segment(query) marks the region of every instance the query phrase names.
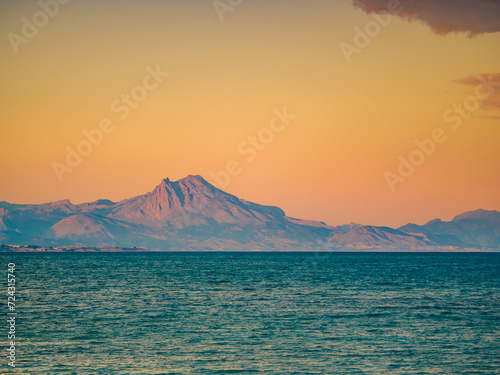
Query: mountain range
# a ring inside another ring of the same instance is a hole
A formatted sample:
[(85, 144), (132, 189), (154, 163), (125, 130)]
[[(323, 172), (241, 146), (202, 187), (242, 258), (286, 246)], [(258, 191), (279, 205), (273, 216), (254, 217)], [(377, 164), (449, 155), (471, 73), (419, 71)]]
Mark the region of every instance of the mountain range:
[(151, 192), (115, 203), (109, 200), (104, 200), (74, 205), (68, 199), (45, 204), (13, 204), (0, 201), (0, 243), (12, 245), (65, 246), (97, 246), (142, 247), (161, 250), (393, 250), (479, 249), (500, 249), (500, 212), (481, 210), (464, 213), (447, 222), (436, 219), (424, 225), (409, 224), (396, 229), (386, 227), (352, 224), (334, 227), (321, 222), (296, 219), (286, 216), (282, 209), (250, 202), (223, 191), (212, 185), (199, 176), (189, 176), (177, 181), (164, 180)]

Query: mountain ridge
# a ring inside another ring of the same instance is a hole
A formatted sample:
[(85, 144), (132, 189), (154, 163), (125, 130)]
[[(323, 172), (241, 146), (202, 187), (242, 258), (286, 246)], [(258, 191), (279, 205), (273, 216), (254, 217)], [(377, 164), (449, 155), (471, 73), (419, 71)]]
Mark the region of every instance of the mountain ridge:
[(0, 242), (8, 245), (97, 246), (145, 247), (166, 250), (344, 250), (424, 250), (457, 248), (500, 248), (500, 212), (484, 210), (469, 211), (458, 215), (451, 221), (432, 220), (423, 225), (407, 224), (399, 228), (356, 224), (352, 223), (336, 227), (321, 222), (288, 217), (280, 207), (262, 205), (239, 198), (220, 189), (209, 183), (200, 175), (191, 175), (176, 181), (165, 178), (150, 192), (116, 202), (103, 198), (89, 203), (73, 204), (67, 199), (41, 204), (12, 204), (4, 201), (0, 202)]

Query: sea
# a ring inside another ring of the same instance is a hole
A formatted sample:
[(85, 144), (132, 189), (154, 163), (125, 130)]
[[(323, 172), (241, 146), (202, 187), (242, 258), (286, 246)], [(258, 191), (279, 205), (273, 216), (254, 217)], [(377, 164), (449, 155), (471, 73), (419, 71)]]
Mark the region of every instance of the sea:
[[(0, 335), (3, 348), (0, 360), (0, 374), (35, 374), (500, 374), (500, 253), (422, 253), (206, 252), (145, 252), (134, 253), (1, 253), (0, 258), (2, 294)], [(15, 304), (9, 311), (7, 290), (8, 272), (15, 277)], [(15, 367), (9, 365), (10, 340), (15, 342)], [(11, 328), (10, 314), (15, 313), (14, 340), (7, 339)]]

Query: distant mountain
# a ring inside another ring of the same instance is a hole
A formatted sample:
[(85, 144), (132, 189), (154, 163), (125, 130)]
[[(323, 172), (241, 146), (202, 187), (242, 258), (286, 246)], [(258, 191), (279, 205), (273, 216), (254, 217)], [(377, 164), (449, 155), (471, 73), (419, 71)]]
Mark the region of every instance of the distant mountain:
[(444, 246), (477, 247), (485, 247), (496, 248), (500, 247), (500, 211), (477, 210), (464, 213), (457, 216), (452, 220), (448, 222), (444, 222), (439, 219), (433, 220), (421, 226), (414, 224), (408, 224), (398, 229), (409, 233), (413, 232), (422, 233), (428, 235), (436, 244)]
[(164, 180), (151, 192), (116, 203), (106, 200), (76, 205), (66, 200), (42, 205), (17, 205), (0, 202), (0, 242), (8, 244), (60, 245), (111, 246), (141, 246), (166, 250), (171, 249), (205, 250), (306, 249), (325, 242), (331, 233), (338, 230), (323, 223), (289, 218), (280, 208), (252, 203), (225, 192), (208, 183), (200, 176), (189, 176), (178, 181)]
[(36, 205), (25, 205), (0, 202), (0, 243), (15, 245), (62, 246), (141, 247), (164, 250), (391, 250), (428, 250), (451, 246), (462, 247), (499, 247), (500, 212), (492, 211), (477, 211), (460, 215), (449, 223), (434, 221), (422, 226), (412, 224), (396, 229), (355, 224), (333, 227), (320, 222), (290, 218), (280, 208), (252, 203), (220, 190), (199, 176), (190, 176), (177, 181), (164, 180), (151, 192), (115, 203), (109, 200), (99, 200), (94, 202), (75, 205), (66, 200)]
[(345, 232), (332, 234), (328, 241), (328, 245), (333, 248), (360, 249), (425, 249), (436, 245), (424, 235), (418, 234), (410, 234), (403, 231), (386, 227), (364, 226), (355, 226)]
[(178, 181), (173, 182), (168, 179), (163, 180), (152, 192), (120, 202), (114, 205), (106, 212), (106, 216), (134, 223), (157, 226), (173, 226), (180, 228), (196, 225), (221, 224), (229, 224), (263, 226), (268, 223), (283, 224), (288, 222), (284, 213), (280, 208), (255, 204), (238, 198), (219, 189), (205, 181), (201, 176), (189, 176)]

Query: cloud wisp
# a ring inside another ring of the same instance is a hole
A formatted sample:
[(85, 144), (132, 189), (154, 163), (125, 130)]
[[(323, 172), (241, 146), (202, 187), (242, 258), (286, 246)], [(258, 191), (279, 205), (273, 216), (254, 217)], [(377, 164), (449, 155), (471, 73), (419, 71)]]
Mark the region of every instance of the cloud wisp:
[[(446, 35), (450, 33), (466, 33), (470, 37), (482, 34), (500, 32), (500, 0), (406, 0), (402, 1), (394, 0), (389, 0), (389, 2), (394, 2), (401, 3), (403, 11), (397, 15), (405, 20), (412, 21), (417, 20), (426, 24), (431, 28), (434, 33), (441, 35)], [(383, 14), (387, 10), (388, 0), (353, 0), (353, 5), (367, 13)]]
[(481, 104), (483, 109), (500, 108), (500, 73), (490, 73), (492, 74), (487, 74), (471, 75), (454, 81), (455, 83), (468, 85), (473, 86), (483, 85), (490, 94), (490, 95), (484, 98)]

